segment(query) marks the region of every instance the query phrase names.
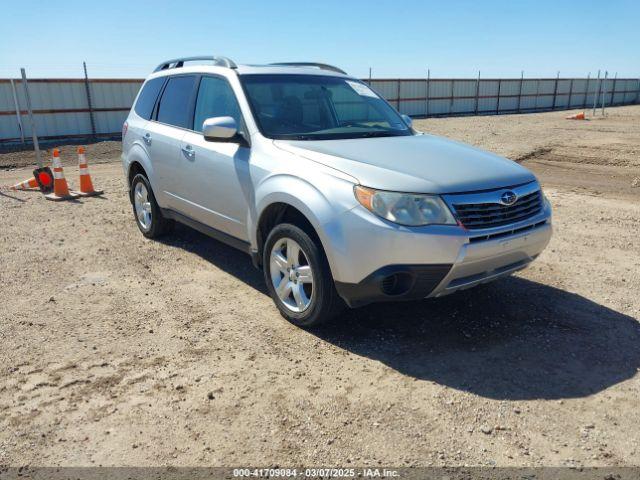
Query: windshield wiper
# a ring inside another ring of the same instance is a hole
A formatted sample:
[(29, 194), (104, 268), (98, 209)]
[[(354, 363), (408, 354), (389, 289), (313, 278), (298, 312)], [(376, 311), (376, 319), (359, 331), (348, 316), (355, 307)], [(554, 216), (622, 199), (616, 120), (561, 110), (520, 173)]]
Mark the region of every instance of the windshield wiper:
[(338, 133), (331, 134), (327, 133), (321, 134), (286, 134), (279, 136), (280, 139), (287, 140), (301, 141), (318, 140), (331, 140), (348, 139), (367, 138), (386, 137), (403, 136), (404, 134), (400, 131), (379, 131), (360, 132)]
[(373, 131), (369, 132), (364, 132), (360, 134), (357, 135), (360, 137), (367, 138), (382, 137), (399, 136), (401, 135), (397, 135), (395, 132), (387, 131)]
[(359, 128), (370, 128), (370, 126), (366, 124), (359, 122), (344, 122), (340, 123), (339, 127), (352, 128), (354, 127)]
[(296, 140), (312, 140), (318, 137), (316, 137), (309, 135), (294, 135), (290, 136), (287, 136), (287, 139)]

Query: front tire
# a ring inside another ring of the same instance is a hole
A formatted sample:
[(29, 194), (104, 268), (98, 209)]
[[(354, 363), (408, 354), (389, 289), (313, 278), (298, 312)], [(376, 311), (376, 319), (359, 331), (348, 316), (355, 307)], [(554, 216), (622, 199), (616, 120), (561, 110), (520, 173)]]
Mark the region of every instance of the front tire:
[(156, 238), (170, 231), (174, 225), (173, 221), (164, 218), (158, 205), (148, 180), (143, 174), (137, 174), (133, 179), (131, 185), (131, 198), (134, 216), (138, 227), (142, 234), (148, 238)]
[(316, 326), (332, 318), (341, 311), (343, 304), (335, 289), (334, 283), (327, 260), (320, 246), (303, 229), (291, 224), (279, 224), (271, 231), (266, 240), (263, 253), (263, 266), (265, 281), (270, 294), (282, 316), (295, 325), (308, 328)]

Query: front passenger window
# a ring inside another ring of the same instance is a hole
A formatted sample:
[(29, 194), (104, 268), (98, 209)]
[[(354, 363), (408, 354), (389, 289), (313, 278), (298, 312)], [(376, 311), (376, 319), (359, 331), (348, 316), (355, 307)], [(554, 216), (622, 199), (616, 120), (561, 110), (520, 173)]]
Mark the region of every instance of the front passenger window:
[(239, 131), (243, 131), (243, 124), (239, 106), (232, 88), (226, 80), (221, 78), (204, 76), (201, 80), (196, 103), (194, 119), (194, 130), (202, 132), (203, 123), (207, 118), (227, 116), (233, 117), (236, 121)]

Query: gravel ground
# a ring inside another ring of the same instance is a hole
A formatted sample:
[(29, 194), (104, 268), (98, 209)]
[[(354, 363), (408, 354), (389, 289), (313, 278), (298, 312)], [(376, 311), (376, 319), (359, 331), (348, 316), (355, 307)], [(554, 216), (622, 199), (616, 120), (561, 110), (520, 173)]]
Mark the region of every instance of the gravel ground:
[[(118, 141), (103, 141), (97, 143), (86, 145), (86, 153), (93, 165), (103, 163), (113, 163), (121, 155), (121, 143)], [(36, 161), (34, 151), (15, 151), (17, 152), (5, 153), (0, 154), (0, 169), (16, 169), (24, 167), (34, 169)], [(64, 166), (77, 166), (77, 145), (64, 144), (57, 147), (60, 151), (60, 157)], [(50, 146), (42, 147), (42, 157), (46, 164), (50, 165), (54, 147)]]
[[(465, 141), (519, 160), (538, 173), (555, 208), (555, 234), (550, 246), (531, 267), (510, 278), (440, 299), (406, 304), (382, 304), (346, 312), (336, 323), (310, 333), (284, 322), (265, 292), (261, 275), (246, 256), (183, 226), (163, 242), (144, 240), (134, 224), (119, 161), (117, 142), (89, 146), (94, 184), (107, 192), (104, 197), (64, 203), (46, 202), (38, 193), (1, 190), (0, 312), (0, 465), (155, 465), (272, 465), (405, 466), (409, 465), (592, 466), (640, 465), (640, 295), (640, 187), (640, 107), (611, 108), (607, 118), (581, 122), (564, 120), (566, 113), (418, 120), (418, 128)], [(0, 155), (0, 184), (7, 185), (28, 177), (32, 153)], [(69, 167), (65, 172), (73, 185), (78, 169)], [(62, 155), (74, 164), (73, 150), (67, 146)]]

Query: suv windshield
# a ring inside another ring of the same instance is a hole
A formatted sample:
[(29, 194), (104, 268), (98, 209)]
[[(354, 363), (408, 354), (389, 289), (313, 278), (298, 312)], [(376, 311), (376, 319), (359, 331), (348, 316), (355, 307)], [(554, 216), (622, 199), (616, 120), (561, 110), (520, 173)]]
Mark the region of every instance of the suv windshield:
[(286, 74), (267, 75), (244, 75), (240, 77), (257, 123), (263, 135), (275, 139), (316, 140), (413, 135), (412, 130), (407, 126), (398, 113), (365, 84), (355, 79), (327, 76)]

